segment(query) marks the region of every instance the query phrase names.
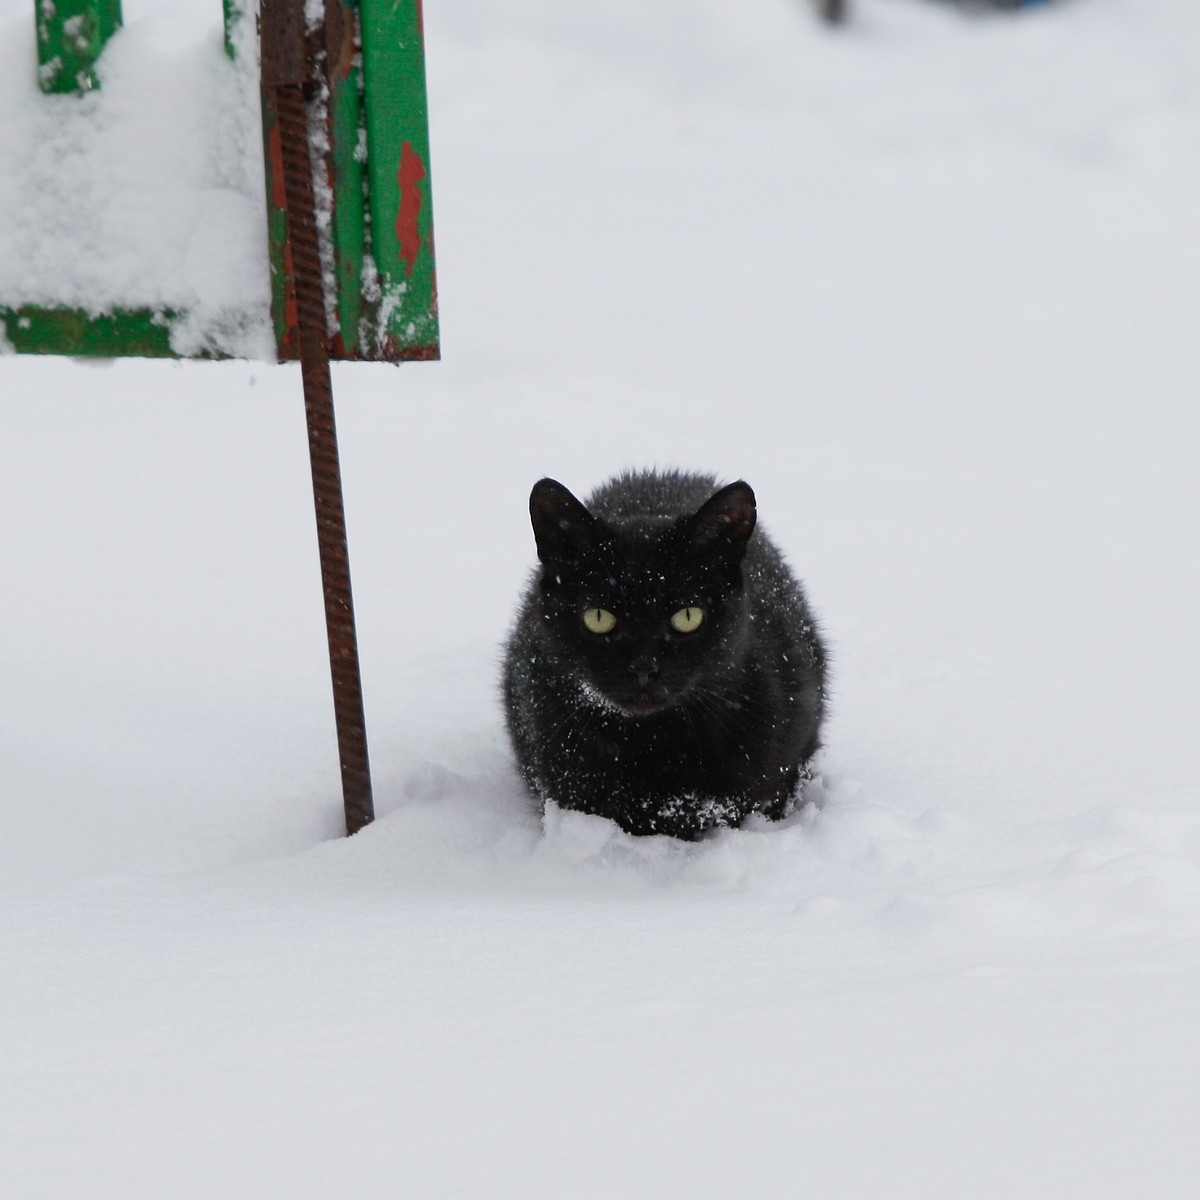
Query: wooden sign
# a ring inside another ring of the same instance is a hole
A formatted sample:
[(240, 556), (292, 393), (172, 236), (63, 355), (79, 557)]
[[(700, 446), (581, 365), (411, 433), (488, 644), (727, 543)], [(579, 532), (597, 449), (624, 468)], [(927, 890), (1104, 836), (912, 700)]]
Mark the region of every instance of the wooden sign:
[[(401, 361), (438, 358), (439, 348), (428, 126), (421, 0), (324, 0), (324, 20), (309, 30), (304, 0), (262, 6), (269, 23), (272, 9), (297, 7), (307, 53), (321, 60), (323, 80), (305, 99), (317, 116), (320, 189), (316, 193), (331, 332), (328, 351), (332, 359)], [(76, 307), (22, 302), (20, 295), (0, 297), (0, 332), (18, 353), (111, 357), (181, 357), (172, 340), (172, 328), (188, 316), (176, 308), (127, 304), (98, 313)], [(100, 88), (96, 67), (106, 42), (122, 24), (120, 0), (34, 0), (40, 87), (48, 93), (86, 93)], [(277, 117), (265, 92), (263, 115), (273, 322), (279, 359), (299, 358), (295, 313), (287, 306), (288, 253), (281, 185)], [(225, 52), (235, 54), (234, 25), (251, 17), (242, 8), (246, 0), (224, 0)], [(219, 351), (200, 351), (200, 357), (223, 357)]]
[[(352, 834), (374, 818), (329, 363), (331, 359), (400, 361), (438, 358), (439, 348), (421, 0), (262, 0), (258, 10), (268, 237), (262, 249), (271, 262), (271, 314), (279, 360), (298, 359), (301, 365), (346, 824)], [(172, 332), (189, 314), (169, 307), (131, 304), (90, 309), (0, 296), (0, 339), (17, 352), (79, 356), (181, 357)], [(101, 86), (96, 66), (106, 42), (121, 25), (120, 0), (35, 0), (40, 87), (47, 93), (91, 93)], [(225, 49), (231, 57), (248, 44), (237, 26), (248, 18), (247, 0), (224, 0)], [(219, 348), (196, 356), (222, 357)]]

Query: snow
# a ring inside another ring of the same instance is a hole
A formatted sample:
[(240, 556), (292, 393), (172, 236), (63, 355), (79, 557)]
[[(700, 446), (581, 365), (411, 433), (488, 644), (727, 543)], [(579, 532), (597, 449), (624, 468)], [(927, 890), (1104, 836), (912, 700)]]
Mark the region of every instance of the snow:
[(173, 347), (183, 355), (214, 350), (246, 357), (273, 358), (268, 267), (261, 250), (266, 228), (261, 124), (251, 22), (239, 21), (234, 38), (246, 51), (235, 66), (224, 53), (219, 7), (197, 36), (173, 29), (161, 6), (147, 0), (123, 5), (127, 24), (110, 38), (99, 64), (101, 92), (47, 97), (38, 91), (32, 4), (6, 0), (0, 6), (0, 191), (0, 294), (12, 305), (60, 304), (95, 312), (114, 307), (173, 309), (188, 315), (173, 332)]
[[(0, 764), (0, 1050), (0, 1178), (12, 1196), (931, 1197), (1190, 1197), (1199, 1169), (1200, 831), (1197, 408), (1200, 12), (1189, 0), (1069, 0), (1019, 13), (975, 16), (922, 0), (858, 0), (849, 29), (830, 32), (792, 0), (617, 0), (603, 7), (445, 0), (426, 9), (444, 362), (403, 368), (344, 365), (335, 378), (378, 821), (352, 840), (338, 839), (340, 804), (298, 371), (260, 364), (0, 360)], [(535, 552), (525, 509), (529, 486), (549, 473), (581, 495), (622, 467), (657, 463), (750, 480), (763, 524), (797, 569), (832, 647), (833, 695), (820, 781), (796, 817), (690, 844), (627, 837), (602, 820), (552, 810), (543, 824), (520, 788), (502, 733), (498, 653)], [(170, 18), (129, 0), (104, 81), (177, 78), (186, 92), (219, 66), (219, 4), (176, 0)], [(0, 0), (5, 156), (35, 116), (26, 4)], [(21, 257), (25, 214), (0, 203), (0, 287), (62, 283), (61, 263)], [(258, 254), (211, 277), (239, 305), (260, 285)], [(191, 227), (145, 215), (153, 261), (170, 262)], [(47, 200), (74, 177), (70, 157), (43, 176)], [(245, 210), (224, 228), (244, 248), (259, 218)], [(190, 122), (201, 107), (186, 97), (162, 102)]]

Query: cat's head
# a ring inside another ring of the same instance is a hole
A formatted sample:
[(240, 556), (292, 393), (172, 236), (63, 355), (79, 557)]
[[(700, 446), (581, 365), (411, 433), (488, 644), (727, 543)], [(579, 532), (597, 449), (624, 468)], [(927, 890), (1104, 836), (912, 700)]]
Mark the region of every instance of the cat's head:
[(532, 489), (530, 511), (542, 567), (540, 581), (541, 619), (572, 679), (598, 701), (629, 716), (646, 716), (672, 707), (730, 660), (734, 646), (745, 636), (742, 563), (756, 520), (755, 496), (743, 480), (720, 489), (692, 513), (672, 518), (648, 515), (609, 524), (592, 513), (559, 482), (544, 478)]

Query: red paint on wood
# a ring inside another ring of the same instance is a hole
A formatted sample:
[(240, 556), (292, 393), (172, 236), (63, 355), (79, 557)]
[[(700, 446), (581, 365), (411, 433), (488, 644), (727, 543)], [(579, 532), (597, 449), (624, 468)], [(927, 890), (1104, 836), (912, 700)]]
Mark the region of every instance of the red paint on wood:
[(405, 263), (405, 273), (411, 276), (421, 245), (419, 220), (422, 204), (421, 182), (425, 179), (427, 172), (424, 162), (413, 149), (411, 142), (406, 141), (402, 144), (400, 162), (397, 176), (400, 196), (395, 228), (399, 246), (401, 260)]
[[(289, 360), (298, 357), (298, 313), (294, 290), (288, 282), (295, 277), (291, 241), (289, 236), (282, 246), (283, 269), (285, 273), (283, 322), (284, 326), (278, 350), (280, 358)], [(269, 160), (269, 177), (271, 188), (271, 204), (277, 210), (285, 214), (286, 220), (287, 208), (280, 129), (277, 120), (269, 127), (267, 138), (267, 152)], [(268, 100), (264, 94), (264, 106)]]
[(437, 344), (429, 345), (416, 345), (404, 344), (396, 338), (390, 335), (384, 338), (384, 359), (391, 362), (406, 361), (436, 361), (440, 359), (440, 349)]
[(355, 19), (344, 0), (338, 0), (333, 5), (327, 5), (325, 31), (331, 81), (344, 81), (349, 78), (357, 49), (355, 34)]

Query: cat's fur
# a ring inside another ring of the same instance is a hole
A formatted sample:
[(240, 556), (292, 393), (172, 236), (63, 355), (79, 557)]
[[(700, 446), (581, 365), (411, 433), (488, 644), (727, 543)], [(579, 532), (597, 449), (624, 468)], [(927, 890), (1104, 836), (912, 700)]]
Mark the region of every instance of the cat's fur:
[[(741, 481), (719, 490), (710, 475), (645, 472), (623, 474), (597, 490), (584, 506), (559, 483), (545, 478), (532, 489), (530, 509), (541, 565), (524, 599), (507, 648), (503, 679), (508, 728), (520, 770), (535, 797), (568, 808), (609, 817), (631, 833), (694, 837), (713, 825), (734, 825), (755, 810), (777, 818), (789, 812), (818, 742), (824, 706), (825, 652), (802, 591), (775, 547), (756, 526), (755, 498), (748, 484)], [(706, 617), (694, 633), (678, 633), (669, 623), (672, 614), (688, 606), (702, 606)], [(612, 632), (597, 635), (584, 626), (582, 614), (591, 609), (604, 609), (618, 617)]]

